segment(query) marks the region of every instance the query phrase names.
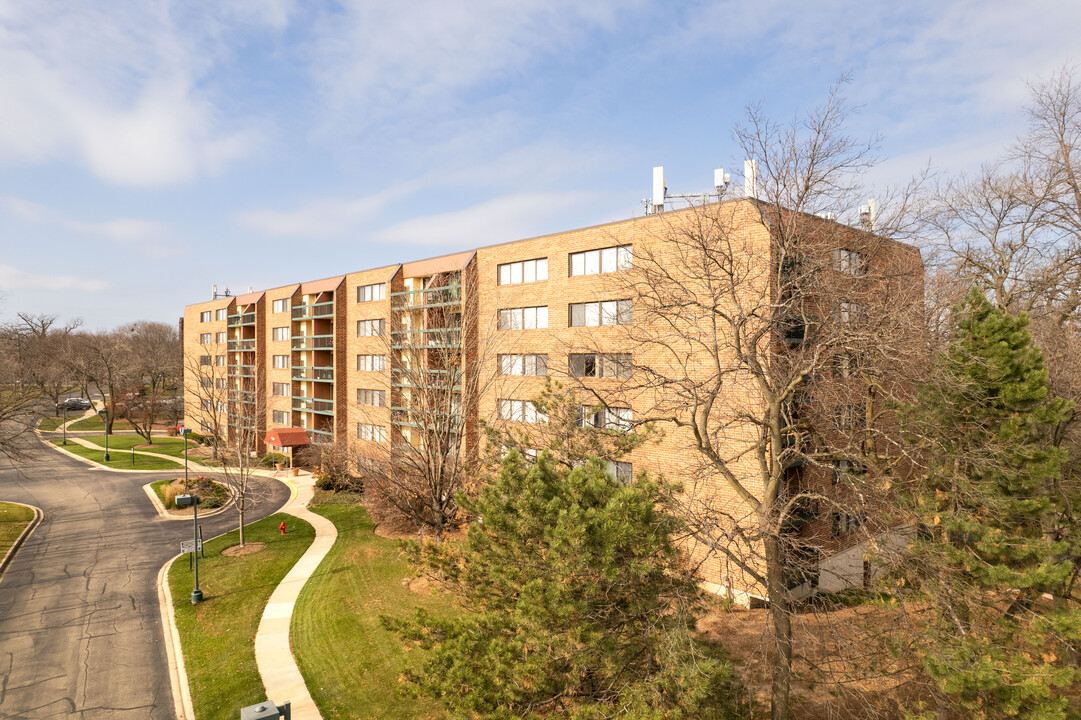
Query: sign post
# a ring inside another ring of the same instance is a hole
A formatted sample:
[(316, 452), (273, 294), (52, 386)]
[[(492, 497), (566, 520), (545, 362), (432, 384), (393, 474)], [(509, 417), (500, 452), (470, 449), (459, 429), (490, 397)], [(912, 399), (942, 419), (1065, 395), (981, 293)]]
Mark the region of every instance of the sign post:
[(187, 436), (191, 431), (191, 429), (186, 427), (182, 423), (177, 426), (177, 429), (184, 443), (185, 473), (185, 490), (189, 490), (188, 469), (188, 441)]
[(193, 506), (193, 526), (194, 530), (192, 547), (194, 556), (194, 588), (191, 594), (191, 604), (196, 604), (202, 601), (203, 594), (199, 586), (199, 573), (198, 568), (199, 554), (198, 552), (200, 548), (198, 523), (197, 508), (199, 499), (197, 495), (193, 494), (187, 494), (183, 495), (178, 495), (175, 499), (177, 507), (185, 507), (189, 505)]

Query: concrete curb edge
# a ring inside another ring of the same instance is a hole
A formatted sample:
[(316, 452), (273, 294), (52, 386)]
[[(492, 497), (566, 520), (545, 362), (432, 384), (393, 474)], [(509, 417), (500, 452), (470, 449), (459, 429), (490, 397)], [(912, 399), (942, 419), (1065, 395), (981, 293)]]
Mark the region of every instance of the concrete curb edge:
[(23, 530), (18, 538), (14, 542), (0, 562), (0, 578), (1, 580), (8, 567), (13, 561), (18, 551), (22, 546), (36, 527), (41, 523), (45, 516), (43, 511), (38, 507), (20, 502), (4, 500), (3, 502), (30, 508), (34, 513), (34, 517), (30, 522)]
[(158, 584), (159, 608), (161, 615), (172, 693), (177, 720), (196, 720), (191, 698), (178, 628), (175, 623), (175, 614), (168, 581), (168, 573), (175, 561), (183, 555), (182, 552), (166, 562), (159, 571)]

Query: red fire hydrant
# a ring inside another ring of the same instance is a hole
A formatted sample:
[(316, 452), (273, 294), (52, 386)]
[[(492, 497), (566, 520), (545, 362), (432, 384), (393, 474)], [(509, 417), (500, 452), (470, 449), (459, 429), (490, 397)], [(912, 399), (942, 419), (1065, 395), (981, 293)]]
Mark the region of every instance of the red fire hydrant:
[(285, 521), (283, 520), (280, 525), (279, 528), (282, 535), (286, 534), (285, 525)]

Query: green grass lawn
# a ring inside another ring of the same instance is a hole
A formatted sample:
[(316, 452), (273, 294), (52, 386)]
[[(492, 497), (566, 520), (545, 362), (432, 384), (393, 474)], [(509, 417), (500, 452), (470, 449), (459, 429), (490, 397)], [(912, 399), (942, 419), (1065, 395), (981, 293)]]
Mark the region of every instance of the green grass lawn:
[(399, 719), (413, 718), (440, 719), (447, 717), (441, 706), (432, 700), (411, 698), (400, 692), (398, 679), (407, 660), (415, 668), (424, 658), (421, 650), (404, 651), (404, 642), (381, 626), (379, 615), (406, 616), (423, 606), (433, 613), (452, 611), (448, 596), (414, 593), (402, 582), (414, 574), (400, 554), (397, 541), (381, 538), (373, 533), (374, 525), (364, 508), (350, 504), (313, 504), (311, 510), (330, 519), (338, 529), (338, 539), (327, 558), (303, 589), (295, 609), (291, 629), (292, 646), (307, 685), (325, 720), (360, 718)]
[[(115, 449), (129, 451), (133, 447), (138, 451), (145, 451), (168, 455), (182, 459), (184, 455), (184, 441), (177, 437), (170, 437), (164, 435), (157, 437), (152, 435), (154, 442), (152, 446), (145, 446), (145, 439), (138, 435), (109, 435), (109, 442), (110, 450)], [(83, 436), (80, 438), (100, 446), (104, 447), (105, 440), (104, 435), (99, 436)], [(188, 441), (189, 453), (191, 448), (197, 447), (198, 444)]]
[(34, 514), (33, 509), (12, 503), (0, 502), (0, 559), (3, 558), (27, 525), (32, 521)]
[[(69, 429), (75, 431), (105, 431), (105, 425), (104, 421), (99, 415), (95, 415), (76, 422), (69, 426)], [(128, 421), (121, 419), (116, 419), (113, 424), (113, 430), (131, 430), (132, 426)]]
[(144, 456), (136, 454), (133, 466), (131, 450), (114, 450), (111, 438), (110, 441), (110, 462), (104, 462), (104, 450), (100, 451), (85, 447), (70, 440), (66, 446), (62, 446), (62, 437), (52, 440), (53, 444), (59, 446), (72, 453), (107, 467), (117, 469), (155, 470), (183, 468), (183, 464), (160, 458)]
[[(238, 543), (237, 531), (205, 543), (205, 557), (200, 560), (200, 584), (205, 601), (194, 606), (189, 603), (194, 580), (185, 556), (176, 560), (170, 570), (169, 580), (194, 708), (199, 720), (235, 720), (241, 708), (267, 699), (254, 657), (254, 637), (269, 595), (314, 539), (314, 528), (291, 515), (277, 514), (246, 527), (245, 542), (265, 542), (267, 549), (251, 555), (232, 557), (221, 555), (221, 550)], [(284, 518), (289, 532), (279, 535), (278, 525)]]
[[(38, 421), (38, 429), (45, 431), (50, 431), (55, 430), (61, 426), (65, 421), (63, 417), (64, 416), (54, 417), (47, 416)], [(68, 418), (68, 420), (72, 419), (73, 416)]]

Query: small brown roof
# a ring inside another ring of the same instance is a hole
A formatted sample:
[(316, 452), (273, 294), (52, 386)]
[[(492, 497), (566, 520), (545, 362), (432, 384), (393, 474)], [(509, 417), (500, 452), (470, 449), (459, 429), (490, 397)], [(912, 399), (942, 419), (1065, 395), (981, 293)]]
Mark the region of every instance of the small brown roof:
[(264, 440), (265, 443), (281, 447), (291, 447), (305, 445), (309, 445), (310, 441), (305, 430), (301, 428), (276, 428), (268, 432)]
[(301, 284), (301, 294), (311, 294), (336, 290), (343, 280), (345, 276), (339, 276), (321, 280), (306, 282)]

